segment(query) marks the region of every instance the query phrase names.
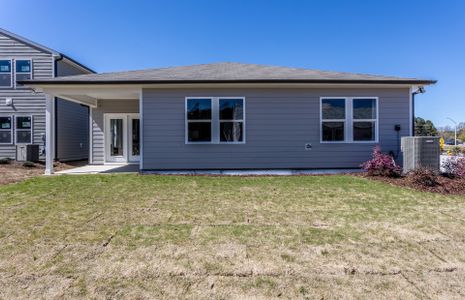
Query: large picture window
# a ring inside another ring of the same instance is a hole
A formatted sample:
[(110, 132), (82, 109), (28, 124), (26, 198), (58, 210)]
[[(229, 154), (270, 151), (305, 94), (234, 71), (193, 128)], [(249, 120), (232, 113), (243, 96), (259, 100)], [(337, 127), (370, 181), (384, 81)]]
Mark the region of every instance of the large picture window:
[(193, 98), (190, 97), (186, 99), (186, 143), (244, 143), (245, 139), (245, 103), (243, 98), (231, 97), (215, 97)]
[(0, 119), (0, 144), (12, 144), (13, 123), (13, 118), (10, 116), (1, 116)]
[(32, 142), (32, 116), (16, 116), (16, 123), (15, 121), (16, 129), (16, 143), (19, 144), (31, 144)]
[(0, 60), (0, 88), (11, 88), (12, 86), (12, 64), (11, 60)]
[(325, 143), (350, 142), (378, 142), (378, 99), (375, 97), (343, 97), (339, 98), (321, 98), (321, 142)]

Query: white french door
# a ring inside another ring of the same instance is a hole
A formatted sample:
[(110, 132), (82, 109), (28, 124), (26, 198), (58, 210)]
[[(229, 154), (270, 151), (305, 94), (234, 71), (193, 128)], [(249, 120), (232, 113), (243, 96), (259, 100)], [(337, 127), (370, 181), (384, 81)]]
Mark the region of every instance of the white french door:
[(115, 114), (105, 114), (105, 161), (111, 163), (123, 163), (136, 162), (140, 160), (140, 123), (138, 114)]
[(129, 161), (132, 162), (140, 161), (140, 122), (139, 115), (137, 114), (130, 114), (132, 115), (128, 115), (128, 132), (129, 140), (128, 145)]

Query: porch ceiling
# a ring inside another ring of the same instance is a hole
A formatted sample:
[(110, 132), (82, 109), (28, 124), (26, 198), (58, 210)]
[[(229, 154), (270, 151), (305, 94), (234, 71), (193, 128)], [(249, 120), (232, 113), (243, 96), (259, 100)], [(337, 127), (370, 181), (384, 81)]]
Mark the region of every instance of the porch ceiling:
[(139, 100), (141, 88), (127, 87), (117, 87), (113, 86), (109, 87), (80, 87), (76, 86), (74, 87), (56, 87), (46, 88), (39, 90), (54, 97), (58, 97), (69, 101), (87, 105), (96, 108), (98, 100), (115, 100), (130, 99)]

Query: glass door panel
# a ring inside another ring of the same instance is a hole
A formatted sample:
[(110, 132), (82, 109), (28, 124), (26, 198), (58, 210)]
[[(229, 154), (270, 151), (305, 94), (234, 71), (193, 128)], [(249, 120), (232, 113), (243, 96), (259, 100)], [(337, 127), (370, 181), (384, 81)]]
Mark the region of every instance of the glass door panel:
[(106, 162), (127, 162), (127, 115), (111, 114), (105, 115), (105, 158)]
[(129, 121), (129, 160), (132, 161), (139, 161), (140, 159), (140, 121), (138, 117), (134, 117), (130, 116)]
[(110, 147), (110, 155), (113, 156), (124, 156), (124, 152), (123, 137), (124, 136), (123, 129), (123, 119), (110, 119), (110, 132), (111, 136)]

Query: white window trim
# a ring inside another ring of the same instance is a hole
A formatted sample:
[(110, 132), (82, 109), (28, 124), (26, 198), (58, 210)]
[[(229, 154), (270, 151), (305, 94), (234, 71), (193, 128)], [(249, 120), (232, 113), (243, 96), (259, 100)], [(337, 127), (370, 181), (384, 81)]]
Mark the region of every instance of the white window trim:
[[(9, 130), (11, 135), (11, 138), (9, 143), (1, 143), (0, 141), (0, 145), (13, 145), (14, 143), (14, 129), (13, 131), (14, 125), (14, 115), (7, 115), (5, 116), (0, 116), (3, 117), (10, 117), (11, 121), (10, 128)], [(0, 128), (0, 132), (8, 131), (8, 129), (4, 129)]]
[[(19, 58), (13, 59), (11, 70), (14, 74), (12, 76), (14, 75), (14, 77), (12, 81), (14, 81), (14, 87), (17, 88), (17, 87), (22, 88), (27, 88), (25, 87), (20, 85), (20, 86), (17, 85), (16, 80), (16, 75), (18, 74), (18, 70), (16, 70), (16, 62), (19, 60), (27, 60), (31, 62), (31, 71), (27, 72), (19, 72), (19, 74), (28, 74), (31, 76), (31, 80), (35, 78), (32, 78), (32, 77), (34, 65), (33, 64), (32, 58), (27, 58)], [(13, 71), (14, 69), (14, 73)]]
[[(207, 97), (209, 96), (201, 97), (196, 96), (194, 97), (185, 97), (185, 108), (184, 112), (185, 124), (185, 144), (193, 145), (210, 144), (246, 144), (246, 98), (241, 96), (235, 97), (228, 96), (224, 97)], [(192, 142), (188, 141), (188, 123), (201, 122), (208, 122), (208, 120), (187, 120), (187, 103), (189, 99), (210, 99), (211, 101), (212, 114), (210, 122), (211, 122), (211, 142)], [(219, 115), (219, 99), (241, 99), (243, 102), (243, 119), (239, 120), (220, 120)], [(234, 142), (220, 142), (220, 122), (242, 122), (243, 124), (242, 141)]]
[[(379, 97), (370, 97), (364, 96), (360, 97), (330, 96), (326, 96), (324, 97), (320, 97), (320, 143), (323, 144), (375, 144), (379, 143)], [(353, 119), (353, 99), (375, 99), (376, 107), (376, 119)], [(327, 119), (323, 120), (322, 111), (322, 101), (329, 99), (345, 99), (345, 119)], [(355, 141), (353, 138), (353, 122), (372, 122), (375, 121), (375, 140), (371, 141)], [(323, 141), (323, 122), (344, 122), (344, 141)]]
[(5, 60), (10, 61), (10, 78), (11, 78), (10, 82), (10, 86), (0, 86), (0, 89), (10, 89), (14, 87), (14, 68), (14, 59), (10, 58), (0, 57), (0, 60)]
[[(14, 126), (15, 130), (14, 133), (15, 139), (14, 137), (15, 143), (15, 144), (20, 145), (26, 145), (33, 144), (34, 138), (34, 133), (33, 129), (34, 129), (33, 115), (15, 115), (14, 118)], [(30, 117), (31, 119), (31, 128), (29, 129), (18, 129), (16, 128), (17, 120), (18, 117)], [(17, 140), (17, 134), (16, 134), (19, 130), (19, 132), (24, 131), (28, 131), (30, 130), (31, 132), (31, 138), (30, 142), (26, 143), (19, 143)]]
[[(218, 134), (219, 144), (245, 144), (246, 140), (246, 102), (245, 97), (218, 97)], [(241, 99), (243, 102), (243, 118), (239, 120), (221, 120), (219, 116), (219, 100), (223, 100), (221, 99)], [(243, 124), (242, 141), (233, 142), (223, 142), (221, 141), (220, 132), (220, 126), (222, 122), (242, 122)]]

